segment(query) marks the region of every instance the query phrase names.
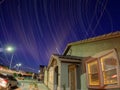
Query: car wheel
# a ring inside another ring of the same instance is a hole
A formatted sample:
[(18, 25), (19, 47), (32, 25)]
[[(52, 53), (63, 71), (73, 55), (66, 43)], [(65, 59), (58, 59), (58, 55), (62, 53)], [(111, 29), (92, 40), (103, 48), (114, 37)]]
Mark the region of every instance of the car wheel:
[(0, 85), (0, 90), (2, 90), (2, 87)]
[(11, 86), (9, 84), (6, 90), (11, 90)]

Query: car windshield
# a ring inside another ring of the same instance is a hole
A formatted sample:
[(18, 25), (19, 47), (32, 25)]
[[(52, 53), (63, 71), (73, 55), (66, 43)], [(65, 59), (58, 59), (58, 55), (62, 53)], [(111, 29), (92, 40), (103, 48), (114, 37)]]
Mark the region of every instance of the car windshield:
[(7, 76), (2, 74), (0, 74), (0, 77), (3, 78), (7, 78)]
[(2, 78), (6, 78), (12, 80), (16, 80), (12, 75), (4, 74), (0, 74), (1, 79)]

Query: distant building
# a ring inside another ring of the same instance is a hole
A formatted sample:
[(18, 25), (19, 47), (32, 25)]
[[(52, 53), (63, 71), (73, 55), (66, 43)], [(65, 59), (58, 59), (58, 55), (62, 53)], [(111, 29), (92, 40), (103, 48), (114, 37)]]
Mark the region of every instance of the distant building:
[(48, 68), (46, 66), (44, 69), (44, 83), (47, 87), (48, 85)]
[(45, 65), (40, 65), (40, 66), (39, 79), (40, 81), (44, 81), (44, 71)]

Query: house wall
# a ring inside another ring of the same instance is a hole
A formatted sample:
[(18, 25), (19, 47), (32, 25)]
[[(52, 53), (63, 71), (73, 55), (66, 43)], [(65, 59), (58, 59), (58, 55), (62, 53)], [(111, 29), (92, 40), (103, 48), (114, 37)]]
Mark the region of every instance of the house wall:
[(69, 79), (68, 74), (68, 65), (71, 65), (67, 63), (61, 63), (61, 70), (62, 68), (61, 73), (61, 86), (63, 90), (65, 89), (63, 88), (67, 88), (68, 89), (69, 88), (68, 83), (68, 77)]
[(102, 51), (111, 49), (116, 48), (118, 52), (119, 58), (120, 56), (120, 37), (116, 38), (114, 38), (105, 40), (97, 41), (93, 42), (83, 43), (76, 45), (71, 46), (71, 47), (68, 52), (67, 55), (76, 56), (84, 57), (93, 56), (93, 55)]
[[(68, 72), (68, 66), (72, 64), (70, 63), (61, 63), (61, 76), (60, 74), (61, 78), (60, 80), (61, 82), (61, 89), (59, 90), (70, 90), (69, 85), (69, 72), (68, 74), (69, 70)], [(80, 86), (81, 88), (80, 83), (80, 72), (81, 74), (80, 70), (80, 66), (81, 68), (80, 64), (77, 64), (77, 71), (76, 72), (77, 76), (76, 74), (77, 81), (76, 79), (77, 85), (77, 90), (80, 90)]]
[[(97, 41), (93, 42), (83, 43), (76, 45), (71, 46), (71, 47), (67, 53), (66, 55), (76, 56), (85, 57), (92, 56), (96, 54), (97, 53), (101, 52), (105, 50), (109, 50), (115, 48), (116, 48), (118, 55), (119, 59), (120, 57), (120, 37), (116, 37), (118, 38), (114, 38), (105, 40)], [(87, 90), (86, 75), (84, 72), (80, 77), (81, 77), (81, 90)], [(114, 90), (116, 90), (115, 88)]]
[(44, 72), (44, 83), (47, 87), (48, 83), (47, 84), (48, 81), (48, 71), (46, 69)]
[(61, 66), (61, 62), (59, 61), (57, 62), (58, 66), (58, 83), (57, 90), (61, 90), (61, 70), (62, 72)]
[(54, 68), (52, 67), (51, 66), (48, 72), (48, 87), (50, 90), (54, 90)]

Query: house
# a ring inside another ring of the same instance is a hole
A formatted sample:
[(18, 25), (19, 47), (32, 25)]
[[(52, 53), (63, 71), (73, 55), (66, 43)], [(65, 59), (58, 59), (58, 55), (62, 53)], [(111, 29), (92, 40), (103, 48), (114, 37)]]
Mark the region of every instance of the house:
[(50, 90), (70, 90), (70, 86), (71, 88), (75, 88), (74, 87), (79, 89), (80, 90), (80, 77), (81, 69), (80, 71), (81, 67), (81, 58), (79, 57), (70, 56), (56, 55), (55, 54), (51, 56), (50, 61), (48, 67), (48, 81), (47, 85)]
[[(117, 32), (111, 33), (88, 39), (76, 42), (70, 43), (67, 46), (63, 54), (64, 56), (68, 56), (68, 55), (72, 56), (83, 57), (83, 59), (81, 61), (84, 63), (83, 68), (84, 68), (81, 74), (80, 73), (80, 77), (81, 85), (80, 83), (81, 89), (79, 90), (89, 90), (87, 89), (94, 90), (98, 89), (103, 90), (103, 89), (112, 90), (120, 90), (120, 33), (119, 31)], [(78, 90), (76, 89), (69, 89), (72, 90)]]
[(48, 85), (48, 71), (47, 67), (44, 67), (44, 83), (47, 87)]
[(63, 53), (63, 55), (52, 55), (47, 69), (47, 77), (48, 75), (47, 85), (50, 89), (51, 90), (99, 90), (97, 89), (102, 90), (104, 89), (109, 90), (120, 90), (120, 32), (113, 32), (115, 33), (111, 33), (95, 37), (84, 40), (79, 41), (71, 43), (69, 43)]

